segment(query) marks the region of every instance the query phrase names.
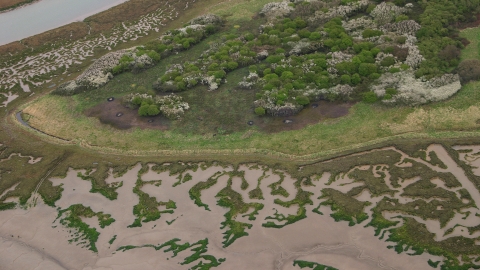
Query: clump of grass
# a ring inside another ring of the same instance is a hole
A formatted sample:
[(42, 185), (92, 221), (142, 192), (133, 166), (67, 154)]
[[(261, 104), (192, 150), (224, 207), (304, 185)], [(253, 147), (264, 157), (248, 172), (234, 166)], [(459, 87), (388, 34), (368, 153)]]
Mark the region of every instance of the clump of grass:
[[(136, 217), (135, 221), (127, 227), (141, 227), (143, 223), (158, 220), (162, 214), (173, 214), (176, 208), (176, 204), (174, 201), (170, 200), (166, 202), (162, 201), (158, 202), (157, 199), (142, 191), (141, 189), (147, 182), (141, 181), (141, 175), (148, 170), (148, 166), (143, 166), (139, 172), (135, 187), (134, 186), (133, 192), (139, 196), (139, 203), (135, 205), (133, 209), (133, 213)], [(160, 211), (159, 208), (160, 206), (164, 206), (165, 210)]]
[(207, 210), (210, 211), (210, 210), (209, 206), (203, 203), (201, 199), (201, 191), (205, 190), (216, 184), (219, 178), (225, 174), (225, 173), (220, 172), (216, 172), (213, 176), (209, 177), (206, 181), (199, 182), (192, 187), (189, 191), (190, 198), (193, 200), (196, 205), (200, 207), (204, 207), (206, 211)]
[(320, 204), (323, 205), (330, 205), (332, 210), (335, 212), (330, 215), (337, 221), (345, 221), (349, 222), (348, 226), (353, 226), (362, 222), (368, 218), (368, 215), (364, 211), (365, 207), (371, 204), (370, 202), (362, 202), (355, 199), (339, 191), (330, 188), (322, 189), (322, 196), (319, 198), (325, 198), (326, 200)]
[(272, 228), (281, 228), (290, 224), (294, 223), (307, 217), (306, 214), (306, 210), (305, 206), (308, 204), (312, 206), (313, 202), (310, 197), (313, 193), (306, 191), (302, 190), (300, 187), (301, 180), (297, 180), (295, 184), (297, 188), (297, 193), (294, 199), (288, 201), (284, 201), (280, 199), (276, 198), (274, 201), (274, 203), (287, 208), (291, 207), (293, 205), (298, 205), (299, 209), (297, 211), (296, 215), (290, 215), (286, 216), (282, 214), (279, 214), (277, 210), (273, 217), (272, 216), (266, 217), (266, 220), (270, 219), (275, 220), (281, 222), (285, 222), (282, 224), (278, 224), (272, 221), (268, 221), (262, 224), (263, 227)]
[[(248, 220), (255, 220), (257, 215), (259, 211), (263, 209), (264, 205), (260, 203), (244, 203), (242, 196), (231, 188), (231, 178), (229, 184), (216, 195), (216, 198), (219, 198), (217, 205), (231, 209), (224, 215), (226, 219), (222, 224), (220, 229), (229, 228), (223, 233), (224, 235), (223, 247), (227, 247), (233, 243), (237, 239), (243, 236), (248, 236), (248, 233), (244, 230), (252, 228), (252, 224), (241, 222), (236, 221), (235, 219), (239, 214), (243, 214), (243, 216), (248, 216)], [(248, 212), (251, 208), (253, 211), (249, 213)]]
[(361, 170), (357, 168), (351, 172), (348, 176), (353, 179), (357, 182), (363, 182), (364, 185), (354, 188), (348, 192), (348, 196), (355, 196), (361, 193), (366, 188), (374, 197), (386, 194), (388, 194), (392, 197), (395, 191), (390, 189), (385, 182), (385, 174), (381, 172), (377, 172), (382, 176), (376, 178), (373, 172), (373, 167), (368, 170)]
[(82, 221), (81, 217), (90, 218), (95, 216), (98, 218), (99, 224), (101, 228), (108, 226), (115, 221), (110, 214), (105, 214), (102, 212), (94, 212), (90, 207), (86, 207), (80, 204), (75, 204), (66, 209), (60, 210), (59, 211), (57, 218), (61, 224), (69, 228), (73, 228), (77, 230), (76, 237), (70, 240), (70, 242), (78, 242), (83, 239), (88, 242), (83, 246), (94, 252), (98, 252), (96, 245), (96, 243), (100, 234), (95, 228), (91, 228), (89, 225)]
[(282, 172), (275, 172), (276, 174), (280, 176), (280, 180), (269, 185), (268, 187), (271, 188), (271, 195), (278, 195), (282, 196), (286, 198), (290, 195), (286, 189), (281, 186), (285, 178), (285, 174)]
[(294, 260), (293, 265), (293, 266), (297, 266), (303, 269), (304, 268), (310, 268), (316, 270), (337, 270), (339, 269), (330, 266), (324, 265), (319, 263), (306, 261), (300, 260)]
[[(394, 248), (399, 253), (410, 248), (413, 250), (415, 255), (425, 252), (438, 256), (443, 256), (446, 258), (442, 263), (441, 269), (479, 269), (468, 256), (472, 255), (476, 255), (480, 254), (480, 248), (475, 243), (476, 239), (467, 238), (462, 236), (455, 237), (451, 237), (441, 241), (435, 241), (435, 234), (429, 232), (424, 224), (418, 223), (414, 218), (403, 218), (404, 223), (401, 227), (395, 228), (389, 230), (390, 234), (387, 240), (388, 241), (397, 243), (389, 248)], [(459, 257), (464, 261), (460, 263)]]
[(124, 184), (122, 182), (107, 184), (105, 181), (108, 175), (110, 168), (103, 163), (98, 165), (95, 172), (85, 175), (80, 172), (76, 175), (84, 180), (90, 181), (92, 183), (92, 187), (90, 191), (92, 193), (99, 193), (111, 200), (117, 199), (118, 193), (115, 191)]
[(124, 252), (131, 249), (147, 247), (153, 248), (158, 251), (165, 248), (164, 252), (172, 252), (173, 254), (172, 258), (177, 256), (177, 255), (186, 251), (190, 251), (194, 253), (184, 258), (183, 262), (180, 262), (180, 265), (186, 265), (191, 264), (198, 261), (199, 262), (188, 269), (210, 269), (218, 266), (225, 261), (225, 258), (218, 259), (212, 255), (205, 254), (208, 250), (208, 245), (209, 243), (208, 238), (203, 239), (191, 244), (188, 242), (182, 243), (184, 244), (178, 243), (182, 240), (175, 238), (158, 245), (146, 244), (148, 245), (137, 246), (129, 245), (120, 247), (116, 250)]
[(108, 242), (111, 246), (115, 240), (116, 240), (117, 236), (118, 235), (114, 235), (109, 241), (110, 242)]

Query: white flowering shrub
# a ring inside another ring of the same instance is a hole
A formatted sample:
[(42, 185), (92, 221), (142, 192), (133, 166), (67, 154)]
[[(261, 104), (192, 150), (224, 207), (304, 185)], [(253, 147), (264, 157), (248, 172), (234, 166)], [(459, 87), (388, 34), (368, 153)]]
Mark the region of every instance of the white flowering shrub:
[(377, 85), (372, 86), (372, 89), (378, 97), (385, 97), (387, 93), (387, 89), (394, 89), (396, 93), (381, 101), (386, 104), (401, 104), (415, 106), (430, 102), (434, 102), (444, 100), (452, 96), (460, 90), (461, 86), (459, 77), (455, 74), (446, 74), (440, 77), (434, 78), (428, 81), (424, 81), (421, 79), (416, 79), (413, 72), (409, 71), (406, 71), (393, 74), (386, 73), (380, 77)]
[(191, 25), (221, 25), (226, 21), (221, 17), (220, 16), (213, 14), (204, 14), (206, 15), (202, 15), (193, 19), (188, 23)]
[(255, 107), (257, 108), (261, 108), (265, 109), (266, 113), (272, 116), (289, 116), (297, 114), (298, 112), (302, 110), (303, 106), (300, 105), (287, 102), (282, 104), (278, 104), (273, 101), (269, 99), (259, 99), (254, 102)]
[(73, 80), (62, 84), (56, 89), (51, 93), (53, 94), (65, 96), (69, 96), (77, 94), (84, 90), (86, 90), (86, 87), (78, 84), (77, 83), (75, 80)]
[(326, 22), (332, 19), (337, 17), (341, 17), (345, 18), (350, 15), (355, 13), (367, 7), (370, 1), (366, 0), (360, 0), (355, 2), (351, 2), (346, 5), (340, 5), (332, 8), (325, 12), (321, 10), (316, 11), (314, 16), (310, 18), (311, 23), (312, 22)]
[(312, 48), (312, 43), (309, 41), (303, 40), (301, 40), (297, 42), (289, 42), (289, 44), (292, 48), (289, 52), (290, 55), (297, 55), (304, 54), (311, 51), (313, 47)]
[(284, 1), (282, 2), (277, 2), (267, 3), (262, 9), (259, 13), (259, 14), (264, 16), (268, 18), (271, 18), (282, 17), (290, 13), (293, 9), (293, 7), (289, 5), (290, 1)]
[(377, 30), (378, 28), (376, 23), (371, 19), (367, 17), (358, 17), (360, 18), (348, 19), (342, 21), (342, 26), (349, 34), (351, 36), (357, 39), (363, 39), (362, 34), (363, 30), (366, 29), (370, 29)]
[(382, 2), (375, 7), (370, 14), (379, 25), (381, 25), (389, 23), (393, 21), (395, 17), (404, 13), (407, 12), (407, 8), (399, 7), (395, 5), (392, 3)]
[(413, 20), (405, 20), (399, 22), (383, 24), (381, 27), (382, 30), (388, 32), (394, 32), (401, 35), (406, 34), (414, 36), (417, 31), (420, 30), (421, 27), (422, 26)]
[(304, 93), (304, 95), (309, 97), (311, 101), (312, 100), (348, 100), (349, 97), (351, 93), (353, 93), (354, 89), (352, 86), (343, 84), (338, 84), (336, 86), (324, 89), (316, 88), (308, 88)]

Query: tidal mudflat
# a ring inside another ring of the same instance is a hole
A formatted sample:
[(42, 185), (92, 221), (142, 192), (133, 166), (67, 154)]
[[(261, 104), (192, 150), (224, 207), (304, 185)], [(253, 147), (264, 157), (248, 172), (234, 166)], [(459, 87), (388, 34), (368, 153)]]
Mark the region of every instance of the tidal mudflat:
[[(477, 243), (480, 234), (478, 228), (480, 195), (464, 167), (459, 166), (452, 154), (459, 150), (461, 160), (475, 161), (479, 146), (458, 146), (451, 150), (437, 144), (433, 144), (411, 156), (393, 147), (382, 148), (300, 167), (302, 171), (309, 170), (318, 172), (297, 180), (287, 172), (257, 164), (245, 164), (237, 167), (191, 163), (139, 163), (121, 175), (110, 172), (105, 182), (117, 192), (116, 200), (111, 200), (99, 193), (92, 193), (92, 185), (87, 177), (96, 170), (69, 170), (65, 178), (50, 177), (49, 181), (63, 189), (61, 198), (51, 208), (38, 199), (37, 204), (26, 209), (20, 208), (0, 212), (1, 227), (0, 262), (9, 269), (35, 266), (56, 269), (138, 268), (153, 269), (159, 265), (168, 268), (199, 268), (298, 269), (300, 262), (310, 262), (340, 269), (427, 269), (429, 264), (450, 264), (464, 265), (472, 262), (479, 254), (477, 245), (458, 247), (468, 256), (450, 257), (455, 251), (455, 246), (444, 244), (452, 241)], [(413, 227), (428, 234), (416, 240), (417, 246), (398, 232)], [(436, 244), (441, 253), (431, 252)]]

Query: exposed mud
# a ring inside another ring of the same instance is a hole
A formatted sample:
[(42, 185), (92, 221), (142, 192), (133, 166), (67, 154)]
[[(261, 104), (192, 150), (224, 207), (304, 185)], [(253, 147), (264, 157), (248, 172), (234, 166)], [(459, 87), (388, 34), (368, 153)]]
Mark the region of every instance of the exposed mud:
[(143, 129), (148, 129), (167, 130), (169, 125), (170, 119), (160, 115), (152, 117), (142, 117), (138, 115), (137, 109), (128, 108), (121, 104), (121, 103), (118, 99), (113, 101), (103, 103), (89, 109), (85, 112), (85, 116), (98, 118), (102, 123), (110, 125), (118, 129), (128, 129), (136, 127)]
[[(380, 239), (368, 225), (372, 218), (372, 210), (383, 198), (365, 189), (353, 196), (360, 202), (371, 202), (363, 208), (368, 217), (351, 228), (347, 222), (335, 222), (330, 216), (333, 210), (328, 206), (323, 206), (322, 190), (329, 188), (345, 193), (364, 184), (350, 174), (356, 170), (370, 171), (375, 178), (382, 181), (394, 192), (388, 196), (404, 204), (420, 199), (428, 203), (434, 200), (445, 202), (444, 198), (424, 198), (403, 196), (403, 189), (422, 180), (421, 176), (399, 180), (395, 186), (391, 182), (390, 163), (370, 165), (358, 164), (337, 175), (332, 183), (331, 172), (312, 177), (308, 185), (301, 184), (285, 172), (254, 164), (241, 165), (234, 176), (230, 174), (233, 168), (216, 166), (183, 171), (192, 176), (191, 181), (179, 182), (181, 174), (167, 171), (159, 173), (150, 170), (141, 176), (141, 181), (146, 181), (141, 190), (160, 202), (175, 201), (174, 213), (164, 213), (155, 221), (143, 222), (141, 227), (129, 227), (137, 217), (132, 212), (133, 207), (139, 203), (139, 197), (133, 192), (140, 168), (139, 164), (119, 178), (111, 176), (105, 181), (109, 184), (122, 182), (122, 186), (117, 189), (119, 199), (111, 201), (97, 193), (90, 193), (91, 183), (76, 176), (79, 171), (70, 170), (65, 179), (50, 179), (54, 185), (61, 185), (64, 189), (61, 199), (55, 204), (61, 209), (80, 203), (96, 212), (110, 213), (116, 222), (102, 229), (95, 218), (82, 218), (83, 222), (101, 232), (97, 242), (98, 254), (67, 243), (73, 234), (56, 221), (57, 210), (41, 204), (28, 210), (18, 209), (0, 212), (0, 261), (13, 270), (20, 265), (10, 257), (22, 256), (29, 265), (47, 265), (52, 269), (95, 269), (99, 268), (122, 269), (126, 266), (135, 268), (152, 269), (157, 265), (175, 269), (189, 254), (182, 253), (175, 257), (146, 245), (158, 245), (174, 238), (190, 243), (209, 238), (208, 255), (227, 259), (217, 269), (292, 269), (293, 260), (313, 261), (341, 269), (427, 269), (427, 260), (438, 261), (442, 258), (427, 254), (411, 256), (386, 247), (393, 244)], [(468, 231), (480, 223), (479, 210), (463, 197), (464, 207), (460, 206), (451, 219), (443, 227), (437, 219), (424, 219), (413, 213), (405, 213), (399, 210), (380, 212), (386, 220), (400, 221), (390, 229), (402, 226), (405, 217), (413, 218), (434, 234), (437, 241), (459, 236), (473, 239), (480, 237), (480, 231)], [(474, 202), (480, 205), (480, 195), (461, 168), (442, 146), (433, 144), (426, 148), (427, 152), (434, 152), (438, 158), (448, 168), (442, 168), (420, 158), (410, 156), (393, 147), (383, 148), (375, 151), (393, 150), (402, 155), (392, 166), (409, 169), (416, 161), (436, 171), (452, 173), (461, 185), (449, 189), (441, 178), (428, 179), (437, 188), (452, 192), (461, 200), (461, 189), (467, 190)], [(231, 217), (235, 221), (252, 225), (244, 230), (248, 235), (241, 236), (228, 246), (224, 246), (228, 232), (231, 228), (223, 225), (229, 209), (218, 205), (218, 193), (228, 186), (241, 196), (244, 203), (260, 203), (264, 205), (253, 220), (242, 214)], [(286, 217), (296, 215), (300, 209), (299, 205), (286, 206), (274, 202), (295, 200), (300, 189), (311, 194), (312, 203), (304, 205), (307, 217), (285, 226), (286, 221), (276, 217), (277, 213)], [(209, 209), (196, 205), (188, 193), (197, 183), (206, 181), (218, 173), (222, 174), (212, 186), (201, 191), (201, 200)], [(280, 186), (288, 193), (272, 195), (272, 184)], [(137, 246), (132, 250), (116, 251), (121, 246)], [(278, 228), (264, 226), (266, 221), (273, 222)], [(261, 196), (251, 196), (257, 188), (261, 190)], [(27, 252), (18, 245), (32, 247)], [(443, 206), (438, 205), (435, 210), (443, 210)], [(15, 240), (6, 238), (10, 235), (16, 236)], [(473, 149), (468, 154), (477, 153)], [(108, 243), (115, 237), (115, 242)]]
[[(325, 120), (344, 116), (348, 114), (350, 107), (354, 104), (348, 103), (336, 103), (321, 101), (311, 105), (303, 110), (297, 115), (289, 117), (261, 117), (251, 124), (259, 126), (261, 130), (269, 133), (273, 133), (285, 131), (302, 129), (308, 125), (315, 124)], [(168, 118), (160, 115), (152, 117), (142, 117), (138, 115), (137, 110), (125, 107), (118, 99), (113, 101), (102, 103), (85, 111), (85, 115), (89, 117), (95, 117), (99, 119), (101, 123), (108, 124), (115, 128), (123, 130), (137, 127), (143, 129), (147, 129), (168, 130), (171, 122)], [(205, 122), (209, 119), (203, 119)]]
[(285, 117), (264, 117), (257, 120), (254, 124), (259, 126), (261, 130), (270, 133), (274, 133), (284, 131), (301, 129), (309, 125), (318, 123), (327, 119), (338, 118), (347, 115), (350, 109), (353, 105), (353, 103), (341, 103), (322, 101), (314, 102), (309, 105), (298, 114), (293, 116)]

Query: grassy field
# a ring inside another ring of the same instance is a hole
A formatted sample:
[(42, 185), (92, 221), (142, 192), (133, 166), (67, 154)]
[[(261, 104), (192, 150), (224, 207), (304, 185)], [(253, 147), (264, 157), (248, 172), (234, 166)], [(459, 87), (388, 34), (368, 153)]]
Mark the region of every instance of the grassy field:
[(460, 36), (469, 40), (470, 44), (466, 46), (466, 47), (462, 52), (461, 56), (461, 60), (470, 59), (479, 59), (479, 52), (480, 46), (479, 48), (480, 34), (480, 28), (476, 27), (478, 28), (469, 28), (465, 29), (460, 32)]

